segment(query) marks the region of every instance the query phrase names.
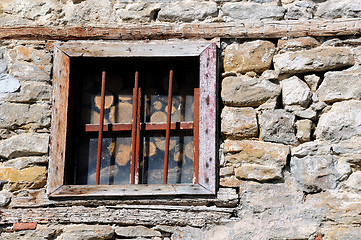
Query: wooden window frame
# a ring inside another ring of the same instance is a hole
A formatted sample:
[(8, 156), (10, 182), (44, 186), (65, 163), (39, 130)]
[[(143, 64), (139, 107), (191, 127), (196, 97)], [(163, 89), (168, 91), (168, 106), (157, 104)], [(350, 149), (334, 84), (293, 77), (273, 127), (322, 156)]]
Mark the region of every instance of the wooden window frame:
[[(80, 42), (74, 41), (72, 42), (55, 42), (54, 47), (53, 88), (53, 106), (50, 151), (47, 192), (50, 197), (93, 197), (106, 196), (110, 197), (123, 196), (159, 196), (182, 195), (214, 195), (216, 191), (216, 119), (217, 47), (216, 42), (188, 43), (171, 43), (167, 42), (159, 43), (132, 43)], [(199, 144), (199, 158), (198, 175), (194, 176), (196, 184), (137, 184), (115, 185), (64, 185), (66, 154), (68, 115), (70, 64), (71, 59), (78, 57), (199, 57), (200, 80), (199, 87)]]

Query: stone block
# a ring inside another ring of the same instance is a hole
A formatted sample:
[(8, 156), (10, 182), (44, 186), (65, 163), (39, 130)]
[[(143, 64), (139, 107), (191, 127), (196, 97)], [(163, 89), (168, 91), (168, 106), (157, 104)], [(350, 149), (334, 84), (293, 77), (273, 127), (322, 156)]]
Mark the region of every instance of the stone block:
[(296, 135), (300, 142), (303, 142), (310, 141), (311, 138), (312, 122), (313, 121), (306, 119), (302, 120), (297, 121), (296, 125), (297, 127), (297, 135)]
[(11, 94), (7, 94), (6, 99), (8, 101), (14, 102), (29, 103), (33, 103), (37, 101), (50, 101), (52, 96), (52, 86), (49, 84), (36, 82), (32, 82), (28, 81), (30, 82), (21, 82), (21, 84), (20, 91)]
[(327, 229), (325, 232), (324, 239), (328, 239), (347, 240), (351, 240), (351, 239), (355, 240), (360, 238), (361, 234), (361, 229), (359, 226), (355, 226), (349, 225), (351, 226), (343, 226), (345, 227), (339, 226), (340, 227), (335, 226), (330, 229)]
[(32, 240), (34, 239), (39, 240), (43, 240), (54, 239), (56, 236), (57, 231), (54, 229), (42, 229), (40, 230), (33, 230), (14, 232), (5, 232), (1, 233), (0, 238), (0, 239), (13, 240), (17, 240), (21, 239), (26, 240)]
[(295, 133), (294, 125), (295, 121), (295, 117), (293, 114), (286, 111), (282, 109), (276, 109), (272, 111), (268, 110), (263, 112), (262, 113), (259, 118), (261, 130), (261, 135), (263, 140), (266, 141), (278, 143), (289, 144), (293, 145), (298, 143)]
[(61, 240), (66, 240), (70, 239), (75, 240), (98, 240), (113, 239), (114, 237), (114, 230), (111, 226), (105, 225), (90, 225), (81, 224), (77, 225), (68, 225), (64, 228), (62, 234), (56, 239)]
[(15, 103), (4, 102), (0, 104), (0, 128), (7, 128), (12, 129), (21, 127), (26, 129), (29, 128), (50, 127), (51, 111), (50, 105), (46, 104), (30, 104), (32, 105), (27, 104)]
[(143, 226), (131, 226), (127, 227), (119, 227), (115, 228), (115, 232), (117, 236), (124, 237), (158, 237), (162, 236), (160, 232)]
[(281, 82), (282, 94), (282, 100), (284, 105), (298, 105), (302, 107), (307, 107), (311, 100), (312, 94), (307, 84), (297, 77), (297, 76), (293, 76), (293, 77), (285, 79)]
[(129, 4), (126, 5), (124, 9), (117, 9), (117, 16), (118, 16), (124, 21), (129, 21), (146, 22), (153, 21), (156, 19), (156, 15), (159, 11), (161, 6), (161, 4), (156, 4), (158, 3), (153, 4), (147, 1), (148, 2), (140, 1), (142, 2), (137, 2)]
[(9, 205), (11, 201), (12, 194), (10, 192), (6, 191), (0, 191), (0, 207), (5, 207)]
[(353, 173), (349, 176), (349, 177), (345, 183), (346, 186), (350, 189), (356, 193), (360, 194), (361, 192), (361, 171), (357, 171)]
[(315, 38), (311, 37), (299, 37), (301, 38), (287, 39), (288, 40), (282, 39), (278, 40), (277, 47), (281, 50), (298, 50), (312, 48), (319, 46), (320, 44)]
[(245, 163), (258, 164), (277, 167), (281, 169), (285, 166), (287, 161), (287, 157), (290, 152), (289, 147), (282, 144), (264, 142), (248, 140), (237, 141), (231, 140), (226, 140), (224, 144), (224, 148), (226, 163), (232, 163), (233, 165), (237, 165)]
[(360, 77), (361, 72), (361, 68), (355, 70), (351, 70), (329, 72), (325, 73), (324, 79), (316, 93), (319, 99), (327, 103), (331, 103), (337, 101), (347, 100), (352, 99), (361, 100), (361, 81)]
[(1, 98), (3, 94), (16, 92), (20, 87), (20, 83), (18, 79), (15, 78), (8, 74), (0, 74), (0, 98)]
[(269, 41), (258, 40), (254, 41), (246, 42), (242, 44), (232, 44), (228, 46), (225, 50), (224, 55), (224, 68), (225, 72), (232, 72), (245, 73), (253, 71), (257, 73), (261, 73), (270, 68), (272, 63), (272, 59), (275, 52), (275, 45)]
[[(292, 157), (290, 162), (291, 170), (292, 175), (294, 176), (300, 185), (303, 191), (308, 192), (318, 192), (322, 190), (335, 189), (338, 184), (343, 176), (343, 172), (339, 172), (337, 168), (337, 158), (331, 155), (319, 155), (317, 156), (307, 156), (302, 158)], [(345, 174), (349, 174), (350, 169)]]
[(313, 18), (316, 11), (316, 6), (314, 3), (306, 1), (298, 1), (294, 3), (287, 5), (286, 9), (287, 9), (285, 16), (285, 19), (290, 20), (310, 19), (312, 19)]
[(268, 5), (254, 3), (242, 2), (228, 2), (223, 5), (222, 10), (224, 15), (235, 19), (246, 20), (244, 19), (261, 20), (281, 20), (285, 13), (286, 9), (282, 7), (275, 5)]
[(52, 61), (52, 56), (50, 52), (46, 52), (46, 51), (42, 49), (42, 50), (37, 49), (33, 46), (28, 45), (26, 46), (20, 45), (18, 46), (17, 46), (13, 49), (9, 51), (10, 59), (11, 57), (12, 62), (31, 62), (36, 65), (41, 66), (43, 66), (50, 65)]
[(15, 191), (23, 189), (36, 189), (45, 186), (46, 182), (46, 177), (47, 171), (46, 167), (37, 167), (39, 166), (31, 167), (27, 168), (23, 170), (18, 170), (15, 168), (3, 168), (1, 165), (0, 170), (0, 179), (8, 181), (10, 185), (10, 191)]
[(310, 75), (306, 75), (305, 74), (304, 79), (308, 85), (311, 89), (312, 91), (316, 91), (319, 85), (321, 78), (314, 74)]
[(50, 80), (50, 72), (46, 72), (43, 67), (31, 64), (24, 64), (20, 63), (18, 64), (10, 65), (9, 69), (9, 73), (20, 80), (29, 81), (36, 81), (49, 82)]
[(239, 167), (235, 169), (235, 176), (240, 179), (254, 180), (261, 181), (266, 181), (279, 179), (283, 178), (282, 172), (281, 169), (274, 167), (256, 164), (243, 164)]
[(322, 18), (327, 18), (331, 19), (340, 18), (357, 18), (361, 17), (361, 2), (352, 0), (345, 0), (341, 1), (337, 0), (328, 0), (328, 1), (320, 4), (316, 13), (316, 16)]
[(222, 177), (232, 175), (234, 174), (234, 170), (233, 166), (228, 166), (230, 167), (221, 167), (220, 170), (220, 174), (218, 174)]
[(285, 74), (304, 73), (312, 71), (323, 71), (346, 67), (354, 65), (355, 60), (349, 48), (341, 47), (320, 47), (312, 49), (293, 52), (288, 52), (275, 55), (273, 59), (275, 70), (280, 74)]
[(42, 157), (38, 156), (40, 157), (22, 157), (13, 159), (3, 162), (1, 166), (4, 167), (11, 168), (15, 168), (19, 170), (21, 170), (32, 166), (41, 165), (46, 165), (48, 162), (48, 157)]
[(237, 139), (257, 137), (258, 133), (258, 125), (257, 121), (256, 112), (253, 108), (247, 107), (243, 108), (233, 107), (227, 107), (227, 106), (223, 108), (221, 116), (221, 130), (223, 135), (230, 138)]
[(5, 140), (0, 141), (0, 156), (9, 159), (25, 156), (38, 155), (42, 155), (48, 153), (49, 139), (49, 135), (45, 134), (38, 134), (31, 133), (25, 134), (17, 135)]
[(240, 187), (243, 183), (244, 185), (244, 181), (238, 179), (234, 176), (228, 176), (226, 177), (221, 177), (220, 180), (220, 186), (225, 187)]
[(327, 155), (331, 154), (331, 152), (332, 146), (326, 142), (324, 142), (316, 140), (317, 141), (307, 142), (303, 143), (291, 149), (291, 155), (297, 157), (302, 158), (300, 157), (319, 155)]
[(198, 2), (186, 1), (184, 2), (178, 2), (169, 4), (162, 8), (161, 9), (158, 14), (158, 20), (161, 21), (180, 22), (180, 21), (184, 22), (188, 22), (197, 20), (201, 21), (212, 17), (216, 17), (218, 14), (218, 10), (216, 2)]
[(324, 140), (332, 142), (337, 142), (341, 140), (345, 140), (350, 139), (353, 137), (361, 137), (361, 101), (353, 100), (341, 102), (334, 103), (330, 111), (326, 113), (322, 114), (317, 125), (315, 133), (317, 139)]
[(223, 103), (228, 106), (238, 106), (242, 107), (244, 106), (257, 107), (261, 105), (271, 99), (277, 98), (280, 94), (281, 90), (278, 84), (273, 83), (269, 81), (258, 78), (251, 78), (247, 76), (235, 77), (226, 77), (222, 82), (222, 88), (221, 95)]
[(313, 108), (309, 108), (305, 110), (300, 110), (292, 112), (296, 115), (295, 116), (305, 119), (309, 119), (316, 120), (317, 118), (317, 112), (313, 110), (311, 109)]

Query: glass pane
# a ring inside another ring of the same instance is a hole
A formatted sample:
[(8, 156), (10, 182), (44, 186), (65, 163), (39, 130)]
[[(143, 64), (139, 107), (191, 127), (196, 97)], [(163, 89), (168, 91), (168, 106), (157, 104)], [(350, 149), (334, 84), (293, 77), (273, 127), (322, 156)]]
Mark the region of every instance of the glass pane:
[[(168, 184), (185, 183), (192, 183), (193, 169), (193, 136), (185, 136), (171, 136), (170, 140), (168, 170)], [(143, 138), (143, 145), (144, 151), (143, 158), (141, 162), (141, 182), (145, 184), (163, 184), (163, 174), (165, 142), (165, 136), (160, 134), (156, 134), (153, 136), (148, 136)]]

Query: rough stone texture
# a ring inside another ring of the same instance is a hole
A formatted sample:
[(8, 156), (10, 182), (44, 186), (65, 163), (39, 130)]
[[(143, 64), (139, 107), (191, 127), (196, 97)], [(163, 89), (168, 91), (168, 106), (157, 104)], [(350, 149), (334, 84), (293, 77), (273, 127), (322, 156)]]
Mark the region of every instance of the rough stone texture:
[(0, 156), (6, 158), (10, 159), (24, 156), (39, 155), (48, 153), (49, 135), (45, 134), (33, 134), (29, 133), (11, 137), (11, 138), (1, 141), (0, 142)]
[(311, 109), (313, 108), (307, 108), (309, 109), (296, 111), (293, 113), (298, 117), (308, 119), (316, 120), (317, 118), (317, 112), (313, 110)]
[(240, 187), (243, 183), (244, 185), (244, 181), (242, 180), (240, 180), (234, 176), (226, 176), (228, 177), (224, 177), (220, 178), (220, 186), (225, 187)]
[(160, 232), (143, 226), (132, 226), (128, 227), (119, 227), (115, 228), (115, 232), (117, 236), (126, 237), (158, 237), (162, 236)]
[(277, 47), (281, 50), (292, 50), (290, 51), (312, 48), (316, 47), (320, 45), (319, 41), (312, 37), (299, 37), (301, 38), (289, 39), (286, 40), (282, 39), (278, 40)]
[(195, 2), (187, 1), (185, 2), (177, 2), (166, 6), (159, 11), (158, 17), (160, 21), (182, 21), (187, 22), (197, 20), (203, 20), (210, 17), (214, 17), (218, 15), (218, 11), (217, 6), (215, 2)]
[(248, 72), (253, 71), (257, 73), (261, 73), (269, 69), (272, 63), (272, 59), (275, 52), (275, 46), (272, 42), (259, 40), (255, 40), (257, 41), (252, 41), (241, 44), (232, 44), (228, 46), (225, 50), (224, 63), (224, 68), (225, 72), (233, 72), (244, 73)]
[(325, 140), (333, 142), (337, 142), (341, 140), (349, 139), (355, 136), (361, 136), (361, 101), (352, 100), (336, 103), (334, 103), (330, 111), (321, 115), (315, 133), (317, 139)]
[(5, 207), (10, 204), (11, 200), (11, 196), (12, 196), (10, 192), (4, 191), (0, 191), (0, 207)]
[(295, 117), (293, 114), (281, 109), (277, 109), (273, 111), (268, 110), (261, 113), (259, 118), (261, 130), (261, 135), (263, 140), (273, 142), (287, 144), (297, 144), (297, 139), (295, 133), (294, 125), (295, 121)]
[(0, 96), (1, 98), (3, 94), (8, 93), (12, 93), (16, 91), (20, 88), (20, 84), (19, 80), (15, 78), (8, 74), (0, 74)]
[(352, 66), (355, 62), (354, 58), (349, 48), (339, 47), (340, 48), (328, 47), (320, 47), (318, 48), (294, 52), (288, 52), (280, 54), (275, 55), (273, 59), (275, 69), (279, 74), (300, 73), (308, 72), (313, 71), (322, 71), (335, 69), (343, 67)]
[(81, 224), (77, 225), (69, 225), (64, 228), (63, 233), (56, 239), (63, 240), (69, 240), (67, 239), (76, 240), (95, 240), (112, 239), (114, 235), (114, 230), (111, 226), (103, 225), (90, 225)]
[(349, 177), (345, 183), (346, 186), (350, 189), (356, 193), (360, 194), (361, 192), (361, 171), (357, 171), (353, 173), (349, 176)]
[(310, 75), (308, 75), (304, 76), (304, 79), (308, 85), (311, 89), (312, 91), (316, 91), (319, 85), (321, 78), (314, 74)]
[(293, 77), (286, 79), (281, 82), (282, 92), (282, 100), (284, 105), (299, 105), (303, 107), (307, 107), (311, 100), (312, 94), (309, 88), (306, 83), (301, 80), (296, 76), (293, 76)]
[(123, 21), (132, 22), (136, 21), (139, 22), (147, 22), (152, 21), (156, 19), (157, 14), (161, 8), (161, 4), (157, 3), (153, 4), (149, 2), (134, 2), (136, 3), (132, 3), (128, 4), (123, 8), (116, 9), (116, 15), (120, 17)]
[(358, 18), (361, 17), (361, 4), (359, 1), (349, 0), (337, 1), (339, 0), (327, 0), (329, 1), (320, 4), (317, 11), (316, 16), (323, 18), (331, 18), (331, 19), (343, 17), (354, 17)]
[(337, 158), (331, 155), (320, 156), (309, 156), (301, 158), (293, 157), (291, 159), (291, 173), (296, 179), (299, 183), (303, 191), (310, 192), (317, 192), (323, 190), (336, 188), (339, 182), (345, 175), (349, 174), (350, 169), (345, 173), (337, 171)]
[(19, 170), (20, 170), (33, 166), (40, 165), (44, 165), (48, 163), (48, 157), (22, 157), (18, 158), (12, 159), (2, 163), (1, 167), (6, 167), (15, 168)]
[[(52, 57), (50, 52), (46, 52), (45, 49), (39, 49), (39, 46), (35, 45), (29, 45), (25, 46), (21, 45), (18, 45), (9, 51), (10, 60), (13, 62), (21, 62), (23, 63), (30, 62), (40, 67), (45, 68), (49, 68), (52, 61)], [(51, 69), (47, 69), (48, 71)]]
[(46, 182), (46, 174), (47, 172), (46, 167), (40, 167), (34, 166), (36, 167), (30, 167), (23, 170), (18, 170), (15, 168), (9, 168), (1, 167), (0, 170), (0, 179), (8, 181), (11, 184), (10, 189), (11, 191), (15, 191), (28, 188), (31, 189), (41, 188), (41, 187), (45, 186)]
[(24, 64), (20, 63), (18, 64), (10, 65), (9, 69), (9, 73), (20, 80), (31, 81), (42, 81), (42, 82), (46, 81), (46, 82), (50, 81), (50, 72), (45, 72), (44, 69), (40, 66), (38, 66), (30, 64)]
[(300, 142), (303, 142), (310, 141), (311, 137), (312, 121), (307, 119), (303, 120), (301, 120), (297, 121), (296, 125), (297, 127), (297, 135), (296, 135)]
[(20, 91), (11, 94), (7, 94), (6, 99), (8, 101), (26, 103), (33, 103), (39, 101), (50, 101), (52, 94), (52, 89), (51, 85), (43, 83), (35, 82), (22, 82), (21, 84)]
[(306, 1), (298, 1), (292, 4), (288, 5), (287, 6), (287, 10), (285, 15), (285, 19), (291, 20), (306, 19), (312, 19), (314, 16), (316, 10), (316, 6), (314, 3)]
[(5, 102), (0, 104), (0, 127), (3, 128), (32, 128), (49, 127), (50, 123), (51, 110), (49, 104), (30, 104), (32, 105), (25, 104), (11, 103)]
[(13, 240), (17, 240), (21, 239), (26, 240), (35, 240), (33, 239), (40, 240), (47, 240), (52, 239), (56, 237), (56, 232), (58, 232), (54, 229), (40, 229), (42, 230), (37, 230), (21, 231), (13, 233), (4, 232), (0, 234), (0, 239)]
[(232, 18), (241, 20), (248, 19), (255, 19), (260, 20), (264, 19), (271, 20), (277, 20), (282, 19), (286, 10), (282, 7), (274, 5), (265, 5), (253, 3), (237, 2), (239, 3), (228, 3), (223, 4), (222, 10), (223, 14)]
[(0, 48), (0, 74), (5, 73), (7, 68), (7, 59), (4, 58), (5, 48)]
[(228, 107), (224, 107), (222, 111), (221, 118), (222, 119), (221, 124), (222, 134), (227, 137), (234, 138), (246, 138), (257, 137), (258, 131), (258, 125), (256, 116), (256, 112), (253, 108), (247, 107), (248, 108)]
[(324, 79), (316, 93), (319, 99), (324, 102), (331, 103), (337, 101), (353, 99), (361, 100), (361, 81), (360, 77), (361, 72), (361, 68), (354, 70), (349, 70), (330, 72), (325, 73)]
[(281, 179), (283, 176), (279, 168), (274, 167), (266, 166), (258, 164), (243, 164), (239, 167), (235, 168), (235, 175), (237, 178), (244, 179), (261, 181), (265, 181), (277, 179)]
[(279, 96), (281, 92), (279, 85), (271, 82), (270, 81), (257, 78), (251, 78), (247, 76), (242, 76), (240, 77), (226, 77), (222, 82), (222, 87), (221, 96), (224, 104), (230, 106), (246, 106), (257, 107), (271, 99), (273, 99)]

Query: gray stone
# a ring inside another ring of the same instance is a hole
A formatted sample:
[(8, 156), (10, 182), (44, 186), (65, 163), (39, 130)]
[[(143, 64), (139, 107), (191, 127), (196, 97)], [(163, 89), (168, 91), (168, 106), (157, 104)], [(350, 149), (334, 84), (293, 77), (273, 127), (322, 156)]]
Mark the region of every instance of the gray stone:
[(297, 135), (296, 135), (300, 142), (303, 142), (310, 141), (311, 138), (312, 122), (313, 121), (306, 119), (302, 120), (297, 121), (296, 125), (297, 127)]
[(5, 191), (1, 191), (0, 194), (0, 207), (5, 207), (10, 204), (12, 195), (11, 194), (10, 192)]
[(117, 236), (126, 237), (158, 237), (162, 236), (160, 232), (143, 226), (131, 226), (127, 227), (119, 227), (115, 228), (115, 232)]
[(235, 168), (235, 176), (240, 179), (244, 179), (262, 181), (267, 181), (272, 180), (279, 179), (283, 178), (282, 172), (278, 168), (274, 167), (256, 164), (243, 164), (239, 167)]
[(18, 239), (27, 240), (45, 240), (54, 239), (56, 236), (56, 232), (58, 232), (54, 229), (42, 229), (40, 230), (31, 230), (15, 232), (9, 233), (10, 232), (5, 232), (1, 233), (0, 238), (0, 239), (12, 240), (20, 240)]
[(181, 21), (188, 22), (196, 20), (204, 20), (211, 17), (216, 17), (218, 14), (218, 10), (217, 6), (215, 2), (194, 2), (189, 1), (185, 2), (180, 2), (169, 4), (160, 10), (158, 14), (158, 20), (163, 21), (167, 21), (176, 22)]
[(301, 158), (306, 156), (323, 155), (328, 155), (332, 153), (332, 146), (329, 144), (325, 142), (319, 141), (315, 140), (317, 141), (307, 142), (299, 145), (299, 146), (291, 148), (291, 155), (296, 157)]
[(317, 103), (312, 103), (311, 108), (312, 110), (316, 111), (320, 111), (327, 107), (327, 104), (324, 102), (315, 102)]
[[(361, 234), (361, 228), (358, 226), (355, 227), (350, 224), (350, 226), (343, 226), (345, 227), (339, 226), (335, 226), (328, 231), (325, 231), (325, 239), (329, 239), (346, 240), (355, 240), (360, 238)], [(357, 219), (357, 216), (355, 216), (355, 219)]]
[(49, 104), (26, 104), (3, 102), (5, 103), (0, 103), (0, 127), (5, 128), (9, 128), (9, 129), (21, 127), (24, 128), (30, 128), (49, 127), (50, 123), (51, 110)]
[(38, 165), (46, 165), (48, 162), (48, 157), (19, 157), (21, 158), (17, 158), (10, 160), (7, 161), (2, 164), (2, 167), (10, 167), (15, 168), (19, 170), (25, 169), (25, 168)]
[(46, 68), (51, 65), (52, 57), (51, 52), (47, 52), (42, 47), (41, 51), (38, 47), (31, 45), (18, 45), (14, 48), (9, 51), (10, 58), (12, 62), (30, 62), (36, 65), (41, 67)]
[(316, 93), (319, 99), (327, 103), (331, 103), (337, 101), (353, 99), (361, 100), (361, 81), (360, 77), (361, 72), (361, 68), (356, 70), (350, 70), (330, 72), (325, 73), (324, 79)]
[(310, 2), (302, 1), (298, 1), (294, 3), (287, 6), (287, 10), (285, 15), (285, 19), (290, 20), (308, 19), (312, 19), (314, 16), (316, 9), (316, 5)]
[(349, 177), (345, 183), (346, 186), (353, 191), (355, 191), (357, 193), (361, 193), (361, 171), (357, 171), (353, 173), (352, 173)]
[(318, 139), (324, 140), (332, 142), (337, 142), (341, 140), (346, 140), (351, 138), (355, 136), (361, 136), (361, 101), (352, 100), (336, 103), (334, 103), (330, 111), (321, 115), (316, 129), (315, 134)]
[(178, 229), (172, 234), (171, 239), (172, 240), (189, 240), (200, 239), (204, 239), (204, 233), (201, 229), (190, 227), (186, 226), (188, 227), (186, 227), (179, 229)]
[(320, 17), (321, 18), (328, 18), (332, 19), (344, 17), (353, 17), (357, 18), (361, 17), (361, 3), (360, 1), (348, 0), (338, 1), (340, 0), (327, 0), (329, 1), (320, 4), (317, 11), (316, 16)]
[(338, 143), (332, 144), (332, 149), (335, 154), (361, 154), (361, 137), (353, 137), (347, 140), (344, 140)]
[(52, 92), (52, 87), (50, 84), (35, 82), (21, 82), (20, 92), (16, 92), (12, 94), (8, 94), (5, 98), (9, 101), (16, 102), (29, 103), (33, 103), (37, 101), (47, 101), (51, 100)]
[(230, 106), (246, 106), (257, 107), (271, 99), (273, 99), (279, 96), (281, 92), (279, 85), (271, 82), (270, 81), (257, 78), (252, 78), (245, 76), (239, 77), (226, 77), (222, 82), (222, 89), (221, 93), (222, 99), (224, 104)]
[(298, 37), (300, 38), (286, 39), (282, 39), (278, 40), (277, 46), (281, 51), (282, 52), (287, 51), (285, 50), (292, 51), (304, 49), (307, 49), (316, 47), (320, 45), (319, 41), (312, 37)]
[(227, 47), (224, 52), (224, 59), (223, 63), (225, 72), (231, 72), (246, 73), (251, 71), (257, 73), (261, 73), (266, 70), (270, 68), (272, 63), (272, 59), (276, 49), (274, 44), (270, 41), (256, 40), (257, 41), (252, 41), (241, 44), (232, 44)]
[(219, 188), (218, 192), (217, 193), (217, 199), (222, 200), (217, 203), (216, 202), (216, 206), (225, 207), (233, 207), (237, 206), (238, 200), (238, 194), (236, 190), (237, 189), (229, 188)]
[(308, 119), (316, 120), (317, 116), (317, 115), (316, 111), (312, 110), (313, 109), (309, 108), (305, 110), (295, 111), (294, 113), (296, 116), (301, 118)]
[(0, 74), (0, 96), (5, 93), (12, 93), (16, 91), (20, 88), (20, 84), (19, 80), (8, 74)]
[(147, 22), (156, 20), (156, 15), (159, 11), (161, 9), (161, 5), (159, 4), (154, 4), (147, 2), (135, 2), (137, 3), (127, 4), (125, 8), (126, 9), (121, 9), (117, 10), (117, 16), (119, 16), (122, 20), (127, 21), (132, 21), (143, 22)]
[(0, 156), (5, 158), (10, 159), (18, 157), (36, 155), (40, 155), (48, 153), (49, 135), (45, 134), (23, 134), (21, 135), (17, 135), (5, 140), (0, 141)]
[(113, 239), (114, 235), (114, 230), (111, 226), (103, 225), (90, 225), (81, 224), (77, 225), (69, 225), (64, 228), (63, 233), (56, 239), (61, 240), (98, 240), (109, 239)]
[(342, 47), (320, 47), (308, 50), (304, 50), (295, 52), (288, 52), (280, 54), (275, 55), (273, 59), (275, 69), (279, 74), (302, 73), (313, 71), (322, 71), (335, 69), (354, 65), (355, 61), (350, 49)]
[(310, 87), (312, 91), (316, 91), (320, 82), (321, 78), (314, 74), (310, 75), (308, 75), (304, 76), (304, 79), (308, 85)]
[(2, 74), (6, 72), (7, 68), (7, 61), (4, 59), (0, 57), (0, 74)]
[(335, 189), (343, 175), (337, 171), (337, 160), (335, 156), (329, 155), (320, 155), (316, 156), (307, 156), (302, 158), (292, 157), (290, 163), (292, 176), (293, 175), (299, 183), (303, 191), (308, 192), (318, 192), (322, 190)]
[(230, 166), (231, 167), (222, 167), (218, 170), (220, 171), (219, 175), (222, 177), (232, 175), (234, 174), (234, 167)]
[(223, 5), (222, 10), (223, 14), (232, 18), (237, 19), (243, 20), (247, 19), (268, 20), (281, 20), (285, 13), (286, 9), (282, 7), (275, 5), (268, 5), (252, 3), (244, 2), (240, 2), (232, 3), (228, 2)]
[(262, 79), (269, 80), (277, 80), (278, 78), (278, 74), (273, 70), (267, 70), (263, 72), (261, 76)]
[(277, 109), (272, 111), (265, 111), (259, 116), (261, 131), (262, 139), (265, 141), (287, 144), (297, 144), (297, 139), (295, 133), (294, 125), (295, 121), (295, 117), (293, 114), (281, 109)]
[(311, 100), (312, 94), (309, 88), (306, 83), (301, 80), (296, 76), (287, 79), (285, 79), (281, 82), (282, 94), (282, 100), (284, 105), (299, 105), (303, 107), (307, 107)]
[(13, 64), (15, 65), (10, 65), (9, 69), (9, 73), (20, 80), (31, 81), (50, 81), (50, 73), (48, 73), (43, 70), (37, 66), (36, 65), (28, 64)]
[(230, 138), (234, 138), (238, 139), (245, 138), (257, 137), (258, 133), (258, 125), (257, 121), (256, 112), (253, 108), (248, 107), (244, 108), (232, 107), (227, 107), (227, 106), (223, 108), (221, 116), (221, 130), (223, 135)]

